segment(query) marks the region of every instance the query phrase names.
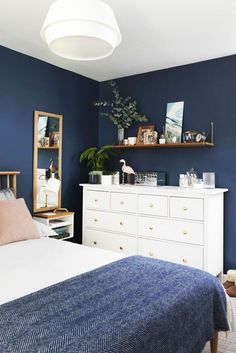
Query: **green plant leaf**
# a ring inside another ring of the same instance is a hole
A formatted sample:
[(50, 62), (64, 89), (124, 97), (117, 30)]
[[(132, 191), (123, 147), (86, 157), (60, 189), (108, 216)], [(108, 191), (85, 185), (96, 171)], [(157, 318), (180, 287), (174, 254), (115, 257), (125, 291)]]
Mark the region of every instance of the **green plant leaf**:
[(105, 100), (94, 102), (95, 106), (101, 107), (108, 111), (99, 111), (100, 116), (103, 116), (107, 118), (112, 121), (114, 125), (115, 125), (119, 128), (127, 128), (131, 126), (133, 122), (145, 122), (149, 120), (145, 115), (141, 115), (138, 111), (136, 99), (132, 101), (132, 98), (129, 96), (123, 98), (120, 93), (119, 88), (116, 81), (112, 80), (108, 82), (111, 87), (113, 98), (110, 102)]

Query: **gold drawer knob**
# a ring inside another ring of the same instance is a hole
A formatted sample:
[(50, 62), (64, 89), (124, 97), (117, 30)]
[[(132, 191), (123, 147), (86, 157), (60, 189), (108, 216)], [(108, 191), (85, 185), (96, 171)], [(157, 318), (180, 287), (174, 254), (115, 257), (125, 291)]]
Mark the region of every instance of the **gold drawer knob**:
[(121, 245), (120, 248), (121, 252), (123, 249), (123, 247)]
[(187, 235), (189, 233), (185, 230), (184, 229), (182, 233), (184, 234), (182, 235)]
[(124, 201), (120, 201), (120, 205), (124, 205)]
[(149, 252), (148, 255), (152, 257), (154, 256), (154, 253), (153, 252)]
[(120, 225), (123, 226), (125, 224), (121, 221), (120, 220)]
[(150, 208), (153, 208), (155, 206), (153, 205), (155, 204), (151, 203), (149, 205)]
[(94, 241), (94, 245), (97, 245), (97, 243), (98, 242)]
[(98, 202), (98, 199), (94, 199), (94, 202)]
[(188, 263), (188, 260), (185, 258), (183, 258), (182, 261), (184, 263)]
[(152, 231), (154, 228), (153, 226), (150, 226), (149, 229), (150, 230)]
[(94, 218), (94, 222), (98, 222), (98, 219), (96, 218)]
[(188, 209), (185, 205), (183, 208), (183, 211), (188, 211)]

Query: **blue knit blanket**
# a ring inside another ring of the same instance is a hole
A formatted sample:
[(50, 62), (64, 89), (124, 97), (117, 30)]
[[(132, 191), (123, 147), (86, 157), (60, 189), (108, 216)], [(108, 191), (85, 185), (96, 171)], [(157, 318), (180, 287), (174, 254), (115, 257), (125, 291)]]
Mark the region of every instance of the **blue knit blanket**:
[(214, 330), (228, 330), (226, 315), (226, 305), (224, 292), (218, 280), (209, 274), (187, 267), (153, 259), (137, 256), (133, 256), (113, 263), (73, 278), (0, 306), (0, 353), (200, 353), (206, 342), (212, 337)]

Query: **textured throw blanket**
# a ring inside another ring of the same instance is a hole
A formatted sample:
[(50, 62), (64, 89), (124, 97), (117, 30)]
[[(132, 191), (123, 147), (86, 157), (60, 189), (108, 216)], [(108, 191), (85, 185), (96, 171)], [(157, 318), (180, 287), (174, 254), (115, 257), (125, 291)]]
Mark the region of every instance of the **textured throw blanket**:
[(206, 341), (212, 337), (214, 330), (227, 330), (225, 295), (219, 280), (204, 272), (179, 265), (138, 256), (134, 256), (113, 263), (31, 294), (0, 306), (0, 353), (7, 353), (182, 353), (200, 353)]

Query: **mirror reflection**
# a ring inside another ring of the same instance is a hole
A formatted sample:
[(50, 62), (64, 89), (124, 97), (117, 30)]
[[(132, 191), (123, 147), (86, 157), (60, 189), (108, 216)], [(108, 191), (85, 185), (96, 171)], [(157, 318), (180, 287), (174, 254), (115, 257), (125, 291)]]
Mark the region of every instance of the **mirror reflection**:
[(35, 135), (34, 158), (34, 212), (54, 209), (60, 207), (61, 203), (61, 195), (60, 191), (61, 181), (61, 162), (62, 140), (62, 116), (50, 113), (39, 112), (35, 112)]

